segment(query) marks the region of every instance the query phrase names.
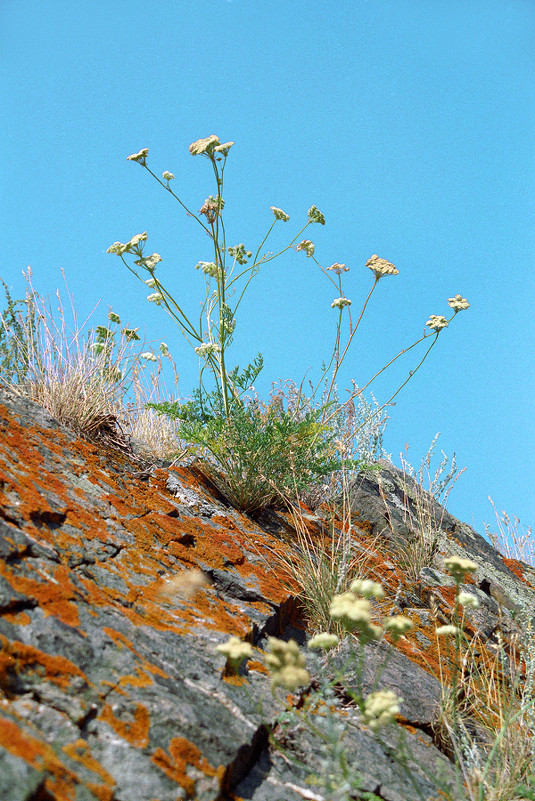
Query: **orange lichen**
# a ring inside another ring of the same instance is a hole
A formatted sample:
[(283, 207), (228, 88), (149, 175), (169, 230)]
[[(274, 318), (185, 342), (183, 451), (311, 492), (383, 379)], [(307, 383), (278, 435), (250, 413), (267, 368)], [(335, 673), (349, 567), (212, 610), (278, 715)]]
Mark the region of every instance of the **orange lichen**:
[(143, 669), (155, 675), (158, 675), (164, 678), (169, 678), (169, 675), (164, 671), (141, 656), (132, 643), (124, 634), (110, 627), (104, 627), (103, 630), (114, 642), (119, 648), (125, 647), (140, 659)]
[(24, 626), (29, 624), (31, 621), (29, 614), (23, 611), (19, 612), (3, 612), (2, 617), (8, 622), (14, 625), (20, 625)]
[(0, 746), (10, 753), (25, 761), (36, 769), (42, 771), (47, 777), (43, 788), (48, 792), (42, 796), (52, 798), (56, 801), (74, 801), (78, 780), (75, 774), (60, 761), (50, 745), (32, 736), (24, 731), (14, 722), (0, 717)]
[(228, 672), (222, 674), (222, 679), (224, 682), (233, 686), (240, 687), (247, 683), (247, 680), (245, 676), (239, 674)]
[(73, 677), (80, 676), (87, 681), (85, 675), (74, 663), (62, 656), (48, 654), (36, 648), (17, 641), (9, 641), (6, 636), (0, 635), (0, 687), (9, 687), (10, 679), (10, 674), (14, 673), (34, 672), (46, 678), (61, 687), (67, 687)]
[(208, 777), (215, 777), (221, 772), (212, 766), (202, 755), (199, 749), (184, 737), (174, 737), (169, 744), (169, 755), (161, 748), (156, 749), (151, 759), (167, 776), (178, 783), (190, 796), (194, 796), (196, 788), (196, 781), (194, 777), (187, 775), (188, 766), (192, 766)]
[(114, 713), (112, 706), (106, 704), (97, 718), (106, 722), (113, 728), (116, 733), (131, 744), (138, 747), (143, 748), (147, 746), (150, 723), (150, 719), (148, 711), (144, 705), (137, 703), (135, 710), (131, 715), (129, 720), (119, 719)]
[(269, 674), (269, 670), (264, 663), (258, 660), (248, 660), (247, 665), (248, 670), (261, 673), (267, 675)]
[(45, 615), (53, 615), (69, 626), (79, 626), (80, 622), (77, 605), (72, 601), (75, 593), (74, 588), (70, 580), (68, 569), (63, 565), (58, 565), (55, 570), (53, 576), (47, 579), (41, 575), (41, 581), (24, 576), (9, 569), (4, 563), (0, 562), (0, 573), (10, 584), (14, 590), (37, 600)]
[(80, 738), (73, 742), (63, 746), (62, 750), (72, 759), (98, 775), (104, 783), (113, 787), (115, 784), (115, 780), (111, 774), (105, 770), (101, 763), (92, 756), (90, 747), (86, 740)]

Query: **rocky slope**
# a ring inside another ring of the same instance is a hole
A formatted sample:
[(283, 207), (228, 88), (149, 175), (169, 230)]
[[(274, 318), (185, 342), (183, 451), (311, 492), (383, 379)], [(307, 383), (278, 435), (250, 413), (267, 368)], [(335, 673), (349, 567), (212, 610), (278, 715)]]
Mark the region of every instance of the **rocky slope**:
[[(289, 590), (281, 559), (290, 555), (296, 537), (287, 513), (268, 509), (256, 521), (234, 509), (201, 474), (185, 467), (145, 466), (126, 454), (79, 438), (30, 401), (0, 396), (0, 798), (9, 801), (175, 801), (179, 799), (277, 801), (327, 798), (309, 776), (339, 769), (340, 760), (326, 742), (338, 743), (361, 785), (355, 800), (369, 792), (386, 801), (465, 797), (446, 747), (437, 734), (436, 711), (441, 695), (440, 674), (448, 682), (452, 665), (437, 652), (436, 625), (451, 622), (455, 587), (441, 565), (444, 554), (468, 556), (479, 565), (469, 588), (481, 605), (469, 613), (466, 631), (477, 635), (490, 654), (501, 629), (506, 639), (515, 633), (520, 614), (535, 617), (535, 570), (522, 563), (506, 560), (470, 528), (427, 499), (427, 521), (436, 533), (432, 565), (414, 574), (419, 508), (416, 485), (385, 462), (380, 471), (358, 475), (352, 490), (355, 553), (366, 559), (369, 575), (384, 585), (387, 597), (376, 606), (378, 615), (404, 613), (415, 627), (397, 642), (366, 645), (360, 676), (348, 640), (326, 658), (306, 650), (308, 631), (299, 608), (298, 587)], [(311, 685), (292, 695), (273, 694), (262, 656), (268, 635), (299, 641), (306, 653)], [(397, 724), (376, 734), (363, 724), (347, 690), (372, 688), (377, 666), (390, 656), (379, 683), (403, 697)], [(225, 656), (215, 649), (234, 634), (259, 649), (238, 676), (227, 670)], [(316, 726), (303, 725), (297, 710), (305, 708), (314, 691), (343, 666), (345, 671), (323, 708), (315, 706)], [(309, 534), (319, 543), (330, 536), (321, 513), (303, 512)], [(194, 569), (202, 571), (208, 583), (193, 592)]]

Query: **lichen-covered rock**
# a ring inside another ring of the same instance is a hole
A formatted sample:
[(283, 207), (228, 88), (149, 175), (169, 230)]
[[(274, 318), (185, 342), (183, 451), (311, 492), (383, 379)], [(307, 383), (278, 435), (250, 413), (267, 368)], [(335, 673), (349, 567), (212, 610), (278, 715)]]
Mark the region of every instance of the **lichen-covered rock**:
[[(327, 658), (307, 654), (312, 685), (288, 698), (273, 695), (261, 655), (269, 635), (306, 644), (307, 633), (296, 593), (287, 580), (281, 559), (291, 553), (292, 521), (284, 512), (266, 512), (255, 520), (234, 509), (194, 468), (141, 465), (134, 457), (79, 438), (30, 401), (0, 396), (0, 798), (10, 801), (210, 801), (322, 799), (321, 780), (314, 790), (309, 777), (327, 770), (334, 757), (325, 740), (328, 726), (341, 727), (346, 757), (360, 775), (362, 789), (389, 801), (437, 797), (442, 786), (453, 788), (457, 780), (453, 765), (433, 739), (432, 722), (440, 687), (434, 626), (451, 618), (455, 589), (441, 567), (440, 554), (464, 552), (479, 563), (475, 586), (483, 604), (468, 619), (491, 643), (501, 606), (512, 630), (517, 607), (535, 609), (532, 571), (520, 563), (507, 562), (472, 530), (441, 512), (441, 531), (436, 563), (411, 584), (390, 554), (376, 546), (370, 570), (388, 591), (376, 614), (404, 613), (412, 619), (415, 628), (395, 645), (367, 646), (362, 674), (357, 678), (347, 642)], [(397, 472), (390, 467), (382, 474), (393, 486), (380, 494), (375, 477), (361, 476), (354, 490), (355, 548), (368, 552), (371, 536), (402, 537), (413, 525), (402, 512)], [(391, 655), (380, 680), (404, 697), (398, 725), (376, 737), (363, 723), (357, 706), (349, 702), (358, 678), (365, 693), (372, 687), (375, 669), (386, 653)], [(215, 649), (233, 634), (260, 649), (238, 676), (227, 670), (225, 656)], [(316, 688), (330, 676), (337, 684), (329, 707), (314, 706), (317, 726), (308, 725), (299, 710), (312, 702)], [(321, 517), (307, 513), (306, 524), (317, 541), (329, 536)], [(193, 571), (201, 571), (205, 583), (187, 582)], [(344, 681), (336, 675), (343, 661), (347, 662)]]

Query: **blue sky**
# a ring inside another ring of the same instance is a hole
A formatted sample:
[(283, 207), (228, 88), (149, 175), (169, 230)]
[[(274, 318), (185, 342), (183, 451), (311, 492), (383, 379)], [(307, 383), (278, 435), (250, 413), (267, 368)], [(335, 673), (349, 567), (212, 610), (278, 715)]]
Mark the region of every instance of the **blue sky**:
[[(174, 172), (173, 188), (195, 211), (214, 189), (208, 161), (188, 154), (189, 143), (211, 134), (237, 142), (227, 159), (225, 195), (228, 240), (255, 250), (272, 219), (269, 206), (282, 207), (292, 218), (280, 235), (296, 231), (313, 203), (325, 214), (326, 225), (309, 228), (321, 265), (343, 262), (351, 268), (344, 285), (355, 310), (364, 299), (374, 277), (363, 265), (374, 252), (395, 263), (400, 275), (380, 281), (340, 378), (341, 390), (352, 378), (362, 385), (400, 349), (419, 337), (430, 314), (448, 314), (447, 298), (460, 292), (472, 304), (440, 336), (431, 356), (390, 409), (384, 446), (396, 462), (408, 442), (408, 460), (418, 465), (437, 431), (441, 448), (467, 469), (451, 492), (449, 511), (480, 530), (494, 518), (487, 496), (527, 525), (535, 523), (534, 421), (535, 59), (535, 6), (531, 0), (340, 0), (336, 3), (280, 0), (136, 1), (4, 0), (0, 8), (1, 101), (4, 112), (1, 208), (4, 236), (1, 275), (17, 298), (25, 290), (21, 271), (31, 265), (36, 289), (46, 296), (62, 286), (62, 267), (81, 319), (101, 300), (93, 322), (105, 322), (108, 305), (151, 340), (166, 340), (178, 365), (182, 396), (191, 392), (197, 375), (197, 359), (162, 310), (146, 303), (146, 292), (106, 248), (147, 229), (148, 251), (162, 254), (159, 276), (194, 315), (202, 295), (202, 279), (194, 264), (211, 258), (200, 229), (128, 155), (147, 146), (152, 170)], [(305, 254), (290, 252), (260, 272), (239, 312), (232, 362), (245, 364), (261, 350), (266, 364), (256, 388), (264, 396), (275, 379), (314, 377), (332, 347), (335, 319), (332, 288)], [(410, 356), (371, 388), (383, 402), (415, 365)]]

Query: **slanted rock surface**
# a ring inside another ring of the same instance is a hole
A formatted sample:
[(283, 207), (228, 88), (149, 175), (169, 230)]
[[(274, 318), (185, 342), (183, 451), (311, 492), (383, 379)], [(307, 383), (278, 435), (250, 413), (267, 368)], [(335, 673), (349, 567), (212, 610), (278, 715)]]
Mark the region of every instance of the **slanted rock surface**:
[[(479, 631), (491, 648), (499, 625), (513, 633), (520, 610), (535, 618), (535, 571), (523, 563), (506, 560), (470, 527), (458, 521), (436, 504), (430, 506), (435, 535), (432, 563), (413, 580), (397, 558), (400, 543), (414, 543), (418, 521), (417, 486), (389, 464), (357, 476), (352, 489), (355, 552), (366, 556), (369, 574), (384, 585), (387, 597), (375, 606), (381, 615), (401, 613), (411, 618), (415, 627), (395, 644), (385, 642), (365, 646), (361, 670), (357, 672), (352, 638), (324, 657), (307, 652), (312, 685), (286, 697), (273, 694), (261, 655), (269, 635), (298, 641), (306, 650), (307, 627), (300, 610), (298, 589), (287, 582), (282, 560), (293, 548), (291, 518), (280, 510), (267, 510), (255, 520), (239, 512), (193, 467), (143, 465), (133, 456), (75, 436), (32, 402), (1, 395), (0, 404), (0, 798), (9, 801), (224, 801), (293, 801), (325, 798), (310, 782), (311, 774), (329, 770), (328, 727), (337, 727), (349, 762), (360, 774), (361, 792), (372, 792), (385, 801), (410, 801), (414, 798), (462, 798), (454, 767), (432, 728), (441, 694), (440, 675), (449, 680), (448, 664), (440, 664), (433, 630), (438, 622), (451, 622), (455, 587), (441, 566), (443, 556), (455, 553), (472, 558), (479, 566), (470, 588), (482, 605), (469, 613), (467, 631)], [(398, 724), (375, 734), (365, 726), (349, 692), (374, 690), (374, 677), (388, 655), (380, 683), (403, 697)], [(259, 649), (238, 676), (227, 671), (225, 657), (215, 649), (234, 634)], [(330, 698), (313, 710), (318, 726), (304, 726), (298, 713), (329, 678), (337, 679)], [(309, 532), (319, 543), (330, 535), (321, 511), (304, 510)], [(193, 570), (202, 570), (208, 584), (189, 595), (188, 582)]]

